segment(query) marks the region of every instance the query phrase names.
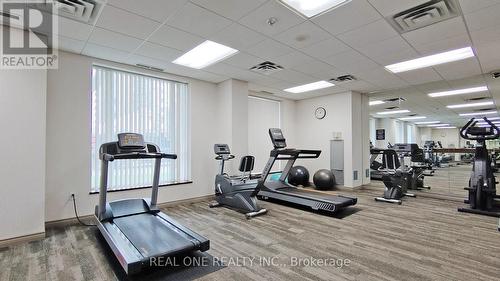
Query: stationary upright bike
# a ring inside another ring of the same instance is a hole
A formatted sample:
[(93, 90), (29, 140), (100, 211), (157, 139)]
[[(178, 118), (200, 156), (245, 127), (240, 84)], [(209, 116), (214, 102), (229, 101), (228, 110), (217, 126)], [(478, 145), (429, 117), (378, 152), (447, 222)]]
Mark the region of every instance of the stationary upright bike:
[(497, 205), (495, 199), (500, 198), (496, 193), (496, 181), (491, 164), (491, 159), (486, 146), (486, 140), (492, 140), (500, 137), (500, 129), (485, 117), (484, 119), (491, 127), (476, 127), (477, 121), (473, 118), (461, 129), (460, 134), (464, 139), (473, 140), (477, 142), (475, 150), (472, 173), (469, 182), (469, 187), (465, 188), (468, 192), (468, 199), (463, 201), (469, 204), (469, 208), (458, 208), (458, 211), (490, 216), (500, 217), (500, 209)]
[(255, 158), (252, 156), (244, 156), (241, 160), (239, 170), (243, 174), (239, 176), (229, 176), (224, 171), (225, 162), (235, 158), (235, 156), (231, 154), (228, 144), (214, 144), (214, 153), (217, 155), (215, 159), (220, 161), (220, 172), (216, 175), (215, 182), (215, 194), (216, 202), (212, 203), (208, 206), (212, 208), (215, 207), (224, 206), (237, 211), (244, 213), (247, 219), (267, 213), (267, 210), (259, 207), (258, 205), (256, 196), (259, 191), (257, 187), (258, 179), (251, 179), (251, 171), (253, 170)]

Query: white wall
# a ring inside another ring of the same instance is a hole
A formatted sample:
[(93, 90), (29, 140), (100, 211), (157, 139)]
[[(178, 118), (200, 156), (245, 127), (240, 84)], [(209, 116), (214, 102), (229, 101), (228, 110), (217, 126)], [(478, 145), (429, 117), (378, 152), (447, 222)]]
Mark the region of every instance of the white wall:
[[(369, 151), (362, 146), (369, 146), (368, 118), (368, 114), (363, 114), (363, 110), (368, 110), (362, 105), (365, 101), (368, 107), (368, 99), (363, 98), (361, 94), (349, 92), (337, 94), (302, 100), (296, 102), (296, 130), (297, 148), (306, 149), (318, 149), (323, 151), (318, 159), (306, 160), (299, 161), (296, 163), (306, 166), (312, 175), (319, 169), (330, 169), (330, 140), (332, 140), (335, 133), (341, 133), (344, 144), (344, 185), (350, 187), (358, 186), (362, 184), (364, 173), (363, 163), (368, 163), (369, 154), (363, 155)], [(326, 118), (319, 120), (315, 117), (315, 109), (321, 106), (325, 108), (327, 112)], [(354, 170), (358, 171), (359, 176), (357, 181), (353, 181), (352, 176)], [(366, 161), (362, 160), (366, 157)]]
[[(191, 156), (193, 184), (179, 185), (160, 188), (159, 197), (159, 203), (203, 196), (213, 194), (213, 179), (217, 170), (217, 164), (213, 155), (213, 144), (217, 142), (221, 134), (221, 107), (218, 103), (217, 88), (215, 84), (204, 82), (198, 80), (155, 72), (151, 72), (141, 69), (110, 62), (63, 52), (59, 53), (59, 69), (48, 71), (47, 118), (47, 159), (46, 204), (45, 215), (47, 221), (57, 220), (74, 217), (73, 211), (70, 199), (70, 194), (75, 193), (79, 209), (81, 215), (93, 214), (98, 198), (97, 194), (89, 195), (90, 187), (90, 117), (91, 65), (97, 63), (122, 68), (184, 82), (188, 82), (190, 86), (191, 100), (190, 110), (191, 116)], [(108, 193), (109, 200), (133, 197), (149, 197), (151, 189), (143, 189), (120, 192)]]
[(396, 132), (397, 128), (397, 123), (395, 119), (387, 118), (376, 118), (376, 130), (380, 129), (384, 129), (385, 131), (385, 140), (377, 140), (375, 144), (374, 143), (375, 147), (382, 148), (386, 148), (390, 141), (391, 145), (392, 144), (396, 143), (397, 136)]
[(0, 178), (2, 182), (0, 189), (0, 240), (44, 232), (45, 184), (45, 134), (46, 122), (45, 118), (46, 104), (46, 70), (0, 70), (0, 126), (2, 133), (0, 140), (0, 145), (3, 149), (0, 164)]

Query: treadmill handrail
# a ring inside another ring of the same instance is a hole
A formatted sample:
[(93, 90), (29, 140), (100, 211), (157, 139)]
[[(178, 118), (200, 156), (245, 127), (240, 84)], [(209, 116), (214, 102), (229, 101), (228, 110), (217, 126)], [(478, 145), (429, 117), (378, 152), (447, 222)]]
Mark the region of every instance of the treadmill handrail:
[[(270, 155), (271, 157), (275, 157), (276, 160), (288, 160), (293, 158), (298, 159), (310, 159), (317, 158), (321, 155), (321, 150), (311, 150), (291, 149), (275, 149), (271, 151)], [(285, 155), (290, 156), (292, 157), (280, 157), (280, 155)]]
[(101, 155), (101, 159), (107, 161), (114, 161), (115, 159), (119, 160), (126, 159), (159, 159), (157, 158), (164, 159), (166, 158), (171, 159), (177, 159), (177, 154), (157, 153), (133, 152), (130, 152), (128, 153), (113, 154), (103, 153)]

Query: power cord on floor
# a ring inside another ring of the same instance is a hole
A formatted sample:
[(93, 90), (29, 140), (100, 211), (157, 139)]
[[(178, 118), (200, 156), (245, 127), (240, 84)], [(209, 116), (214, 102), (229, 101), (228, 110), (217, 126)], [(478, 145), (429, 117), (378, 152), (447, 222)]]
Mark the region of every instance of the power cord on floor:
[(81, 225), (88, 226), (88, 227), (97, 226), (96, 224), (89, 224), (85, 223), (80, 219), (78, 215), (76, 202), (75, 197), (75, 196), (76, 195), (72, 194), (71, 195), (73, 202), (74, 211), (76, 218)]

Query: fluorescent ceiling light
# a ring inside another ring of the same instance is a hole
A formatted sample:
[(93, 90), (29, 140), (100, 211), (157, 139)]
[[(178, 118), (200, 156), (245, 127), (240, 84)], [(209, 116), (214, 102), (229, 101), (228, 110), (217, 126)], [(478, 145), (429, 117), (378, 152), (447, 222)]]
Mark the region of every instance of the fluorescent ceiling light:
[(453, 126), (445, 126), (441, 127), (436, 127), (436, 129), (454, 129), (457, 127)]
[(500, 117), (488, 117), (488, 120), (492, 121), (493, 120), (499, 120), (500, 118)]
[(431, 125), (427, 125), (427, 127), (437, 127), (450, 126), (450, 124), (435, 124)]
[(455, 95), (459, 95), (473, 93), (479, 92), (488, 91), (488, 87), (486, 86), (478, 86), (480, 87), (475, 87), (462, 89), (446, 91), (441, 92), (429, 93), (428, 96), (433, 97), (439, 97)]
[(284, 91), (292, 93), (299, 93), (311, 91), (330, 87), (335, 86), (335, 84), (325, 81), (317, 81), (319, 82), (315, 82), (303, 85), (290, 88), (284, 90)]
[(493, 101), (489, 101), (487, 102), (481, 102), (473, 103), (461, 104), (453, 105), (449, 105), (446, 107), (452, 109), (459, 108), (477, 107), (479, 106), (494, 105)]
[(411, 111), (407, 110), (393, 110), (395, 111), (390, 111), (378, 112), (377, 115), (386, 115), (393, 114), (408, 113)]
[(420, 125), (433, 124), (437, 124), (441, 122), (439, 121), (426, 121), (422, 122), (415, 122), (415, 124)]
[(465, 113), (459, 114), (459, 116), (479, 116), (486, 115), (497, 114), (497, 112), (495, 111), (489, 111), (485, 112), (481, 112)]
[(398, 73), (437, 65), (465, 59), (475, 56), (471, 47), (467, 47), (463, 48), (445, 52), (419, 58), (398, 63), (386, 66), (385, 68), (394, 73)]
[[(488, 123), (484, 122), (478, 122), (477, 125), (490, 125)], [(492, 123), (496, 125), (500, 124), (500, 121), (493, 121)]]
[(400, 120), (404, 120), (402, 121), (409, 120), (416, 120), (421, 119), (425, 119), (428, 117), (422, 116), (413, 116), (409, 117), (404, 117), (398, 119)]
[(369, 106), (384, 104), (385, 103), (384, 101), (376, 100), (375, 101), (371, 101), (369, 102)]
[(290, 8), (303, 15), (308, 18), (310, 18), (327, 11), (331, 10), (351, 1), (352, 0), (279, 0), (283, 3)]
[(180, 57), (173, 61), (173, 63), (196, 69), (201, 69), (215, 63), (220, 61), (238, 52), (238, 50), (229, 47), (209, 40), (207, 40), (184, 54)]

